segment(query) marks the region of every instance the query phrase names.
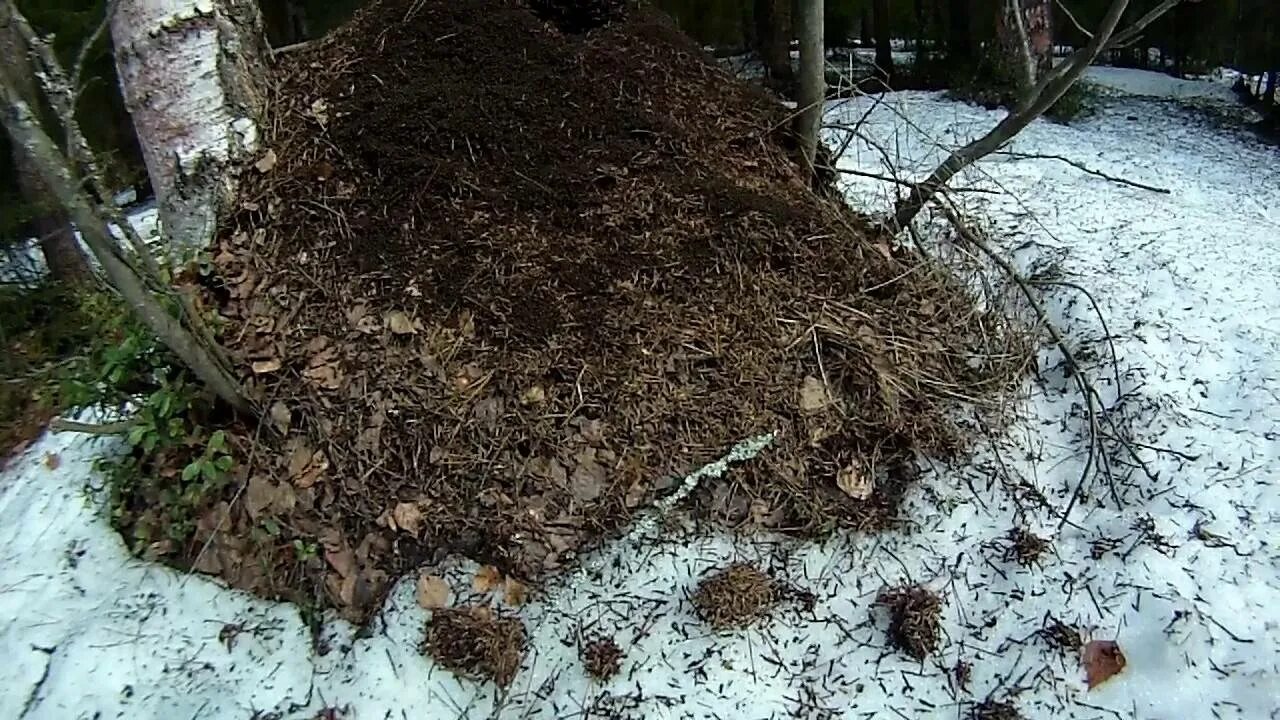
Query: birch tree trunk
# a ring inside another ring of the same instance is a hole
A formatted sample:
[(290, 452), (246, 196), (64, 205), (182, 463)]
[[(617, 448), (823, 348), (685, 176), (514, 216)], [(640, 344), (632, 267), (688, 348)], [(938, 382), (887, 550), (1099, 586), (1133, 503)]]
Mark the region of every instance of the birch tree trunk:
[(264, 97), (265, 73), (269, 55), (257, 0), (120, 0), (110, 24), (122, 93), (132, 118), (157, 200), (160, 222), (173, 253), (205, 247), (214, 236), (218, 215), (234, 195), (237, 168), (257, 152)]
[(798, 101), (799, 113), (796, 118), (796, 130), (800, 140), (805, 167), (813, 173), (826, 88), (825, 70), (824, 23), (824, 0), (800, 0), (799, 15), (800, 41), (800, 71)]

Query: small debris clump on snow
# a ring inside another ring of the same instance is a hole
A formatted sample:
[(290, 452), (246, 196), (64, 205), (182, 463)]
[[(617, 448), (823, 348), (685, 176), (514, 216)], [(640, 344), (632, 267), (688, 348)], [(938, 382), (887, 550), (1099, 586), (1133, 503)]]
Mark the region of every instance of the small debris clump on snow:
[(889, 637), (891, 645), (904, 651), (917, 660), (923, 660), (934, 652), (938, 646), (940, 630), (941, 598), (935, 593), (920, 585), (904, 586), (882, 589), (875, 603), (888, 608), (890, 614)]
[(987, 699), (975, 706), (971, 715), (972, 720), (1022, 720), (1023, 716), (1012, 703)]
[(591, 677), (597, 680), (607, 680), (619, 672), (623, 655), (623, 651), (612, 638), (604, 637), (592, 640), (580, 647), (580, 656), (586, 671)]
[(746, 563), (735, 563), (707, 577), (700, 583), (692, 598), (693, 605), (699, 617), (717, 630), (744, 628), (765, 615), (779, 600), (779, 588), (777, 583), (766, 573)]
[(1008, 544), (1005, 549), (1005, 561), (1015, 561), (1023, 567), (1029, 567), (1038, 563), (1040, 558), (1050, 547), (1049, 541), (1036, 535), (1023, 527), (1012, 527), (1006, 537)]
[(504, 688), (509, 684), (517, 672), (525, 650), (527, 634), (523, 624), (518, 618), (500, 615), (491, 608), (478, 606), (465, 608), (448, 608), (435, 610), (428, 624), (422, 648), (423, 652), (445, 667), (465, 677), (492, 680)]

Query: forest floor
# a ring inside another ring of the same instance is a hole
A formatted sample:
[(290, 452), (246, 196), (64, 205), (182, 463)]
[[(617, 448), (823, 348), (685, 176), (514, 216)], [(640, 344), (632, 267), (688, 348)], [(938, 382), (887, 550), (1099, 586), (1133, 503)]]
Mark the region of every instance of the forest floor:
[[(1093, 115), (1069, 126), (1037, 121), (1013, 145), (1016, 152), (1068, 157), (1097, 170), (1168, 190), (1165, 194), (1113, 183), (1055, 159), (992, 158), (956, 181), (969, 214), (985, 220), (992, 240), (1031, 273), (1077, 283), (1096, 298), (1106, 330), (1086, 297), (1069, 286), (1050, 288), (1045, 299), (1150, 474), (1117, 448), (1108, 447), (1115, 487), (1098, 480), (1062, 528), (1059, 520), (1088, 452), (1078, 400), (1056, 348), (1045, 347), (1015, 423), (989, 432), (990, 442), (967, 462), (928, 469), (903, 500), (910, 527), (869, 536), (838, 533), (821, 542), (700, 531), (677, 504), (664, 517), (641, 514), (627, 534), (583, 558), (581, 570), (554, 580), (507, 611), (526, 627), (529, 645), (506, 691), (453, 675), (419, 652), (425, 613), (414, 577), (400, 580), (366, 628), (329, 618), (318, 648), (295, 606), (266, 602), (131, 556), (86, 491), (102, 441), (46, 434), (12, 462), (0, 477), (0, 645), (11, 659), (0, 672), (0, 716), (31, 718), (98, 716), (248, 717), (391, 717), (882, 717), (1002, 717), (1005, 702), (1029, 718), (1185, 717), (1189, 711), (1220, 717), (1272, 718), (1280, 680), (1280, 501), (1273, 484), (1280, 471), (1280, 303), (1274, 279), (1280, 271), (1280, 172), (1272, 150), (1201, 109), (1169, 100), (1156, 75), (1108, 70), (1093, 79), (1122, 89), (1102, 94)], [(990, 127), (999, 114), (943, 99), (938, 93), (899, 93), (831, 106), (832, 119), (866, 118), (863, 127), (889, 154), (855, 143), (841, 162), (869, 173), (919, 173), (941, 152)], [(699, 618), (698, 579), (738, 560), (751, 562), (798, 592), (749, 630), (712, 632)], [(889, 647), (889, 617), (875, 602), (883, 587), (920, 583), (941, 598), (938, 647), (922, 662)], [(517, 599), (487, 569), (451, 560), (432, 570), (455, 601)], [(1115, 641), (1127, 661), (1119, 675), (1088, 691), (1079, 649), (1088, 640)], [(619, 674), (598, 682), (583, 673), (578, 647), (610, 637), (622, 652)], [(887, 184), (859, 177), (845, 187), (854, 205), (883, 210), (892, 198)], [(926, 244), (944, 258), (957, 252), (942, 227)]]

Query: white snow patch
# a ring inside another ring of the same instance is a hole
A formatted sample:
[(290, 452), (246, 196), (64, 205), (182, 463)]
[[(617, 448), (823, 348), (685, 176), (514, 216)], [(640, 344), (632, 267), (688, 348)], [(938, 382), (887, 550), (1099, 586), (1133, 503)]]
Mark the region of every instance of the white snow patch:
[[(1167, 196), (1113, 184), (1056, 161), (991, 159), (955, 182), (996, 192), (963, 195), (1025, 266), (1055, 264), (1099, 299), (1120, 358), (1122, 388), (1096, 373), (1109, 405), (1120, 395), (1135, 441), (1165, 450), (1138, 449), (1157, 477), (1117, 465), (1119, 509), (1097, 482), (1061, 534), (1054, 514), (1030, 500), (1042, 493), (1051, 509), (1063, 509), (1084, 460), (1078, 402), (1053, 350), (1045, 349), (1024, 417), (964, 467), (929, 470), (907, 501), (908, 530), (871, 537), (836, 536), (821, 543), (681, 532), (676, 513), (659, 540), (643, 529), (585, 559), (583, 570), (548, 586), (520, 611), (533, 642), (510, 692), (454, 678), (417, 653), (425, 613), (413, 604), (412, 582), (403, 581), (361, 638), (344, 622), (326, 624), (327, 655), (316, 653), (297, 611), (130, 558), (83, 491), (101, 443), (68, 436), (44, 436), (0, 476), (0, 647), (13, 659), (0, 670), (0, 717), (46, 718), (93, 716), (243, 718), (260, 711), (304, 719), (333, 706), (356, 718), (416, 717), (957, 717), (982, 698), (1010, 699), (1029, 718), (1273, 717), (1280, 690), (1280, 439), (1280, 296), (1274, 279), (1280, 271), (1280, 172), (1272, 150), (1168, 103), (1138, 98), (1108, 98), (1092, 118), (1073, 126), (1036, 122), (1014, 145), (1018, 151), (1066, 155), (1104, 171), (1171, 189)], [(755, 630), (714, 635), (695, 619), (686, 597), (702, 574), (731, 560), (754, 561), (817, 597), (812, 610), (788, 607)], [(988, 128), (999, 115), (923, 93), (889, 95), (862, 127), (907, 172), (922, 173), (942, 155), (934, 140), (954, 145)], [(920, 664), (886, 647), (884, 615), (872, 606), (880, 586), (910, 579), (943, 595), (945, 639), (937, 658)], [(1093, 692), (1085, 689), (1077, 655), (1053, 649), (1035, 635), (1051, 615), (1093, 637), (1117, 640), (1130, 661), (1124, 672)], [(1047, 294), (1048, 307), (1086, 358), (1106, 356), (1102, 332), (1085, 299), (1064, 288)], [(587, 680), (575, 655), (577, 638), (613, 634), (627, 654), (620, 676), (604, 684)], [(1002, 558), (1001, 539), (1016, 520), (1055, 543), (1040, 567), (1024, 568)], [(859, 203), (887, 208), (893, 187), (854, 177), (847, 188)], [(857, 142), (843, 163), (883, 173), (881, 152)], [(470, 566), (461, 562), (442, 571), (465, 600)], [(974, 663), (968, 692), (957, 689), (950, 670), (958, 659)], [(856, 120), (868, 105), (847, 102), (831, 112)], [(44, 466), (46, 453), (60, 456), (57, 470)]]

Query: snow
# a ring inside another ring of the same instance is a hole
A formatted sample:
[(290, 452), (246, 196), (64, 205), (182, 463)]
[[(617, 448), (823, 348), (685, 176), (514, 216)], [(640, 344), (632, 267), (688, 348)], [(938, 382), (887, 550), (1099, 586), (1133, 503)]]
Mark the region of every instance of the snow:
[[(0, 257), (0, 283), (32, 283), (43, 277), (48, 271), (37, 238), (28, 238), (17, 242), (6, 242)], [(158, 219), (154, 203), (146, 203), (127, 210), (129, 220), (144, 241), (153, 244), (159, 241)], [(123, 207), (126, 202), (131, 202), (136, 195), (136, 191), (128, 190), (117, 195), (116, 202)], [(116, 225), (108, 227), (122, 245), (126, 245), (126, 238)], [(77, 231), (76, 236), (86, 257), (95, 262), (91, 252)]]
[[(1196, 109), (1171, 104), (1155, 77), (1118, 80), (1164, 96), (1106, 95), (1096, 113), (1075, 125), (1036, 122), (1013, 145), (1018, 152), (1063, 155), (1101, 171), (1169, 189), (1164, 195), (1108, 182), (1058, 161), (993, 158), (956, 180), (956, 185), (996, 192), (964, 192), (962, 200), (1024, 268), (1055, 267), (1098, 299), (1120, 359), (1121, 392), (1101, 369), (1091, 373), (1109, 405), (1124, 396), (1117, 413), (1155, 477), (1116, 464), (1118, 507), (1098, 480), (1060, 533), (1057, 516), (1079, 476), (1085, 448), (1077, 398), (1054, 349), (1045, 347), (1019, 418), (967, 462), (951, 468), (930, 463), (906, 510), (910, 528), (870, 537), (837, 535), (820, 544), (697, 531), (684, 523), (678, 504), (583, 561), (583, 569), (542, 589), (519, 612), (530, 631), (531, 650), (509, 693), (456, 678), (416, 652), (426, 614), (413, 601), (412, 578), (402, 581), (366, 632), (329, 619), (323, 633), (330, 651), (318, 654), (296, 609), (223, 589), (210, 580), (131, 559), (84, 490), (102, 442), (69, 435), (43, 436), (0, 476), (0, 645), (14, 661), (0, 668), (0, 717), (53, 718), (100, 716), (244, 718), (260, 712), (307, 719), (323, 708), (342, 708), (346, 717), (889, 717), (957, 717), (982, 698), (1013, 701), (1028, 718), (1274, 717), (1280, 690), (1280, 471), (1280, 292), (1280, 173), (1271, 150)], [(945, 100), (937, 93), (895, 93), (870, 113), (862, 127), (886, 152), (855, 142), (842, 163), (880, 174), (885, 154), (905, 173), (923, 174), (942, 150), (990, 127), (999, 114)], [(816, 595), (812, 610), (786, 606), (764, 625), (741, 633), (713, 633), (695, 619), (687, 595), (704, 573), (732, 560), (749, 560)], [(944, 597), (942, 648), (923, 664), (886, 647), (884, 613), (872, 606), (879, 588), (906, 580), (923, 583)], [(1097, 689), (1086, 690), (1076, 654), (1055, 650), (1036, 635), (1049, 616), (1077, 625), (1092, 638), (1117, 640), (1129, 660), (1125, 671)], [(1109, 351), (1089, 302), (1070, 288), (1050, 288), (1046, 307), (1083, 356), (1106, 357)], [(588, 681), (576, 657), (576, 642), (598, 633), (613, 635), (627, 654), (620, 676), (607, 683)], [(1054, 543), (1038, 568), (1005, 561), (999, 544), (1016, 519)], [(870, 208), (888, 208), (893, 187), (851, 176), (847, 192)], [(458, 601), (470, 599), (471, 565), (430, 569), (449, 578)], [(958, 690), (949, 672), (958, 659), (974, 663), (968, 692)], [(871, 100), (832, 104), (831, 115), (857, 120)], [(769, 452), (762, 438), (740, 452)]]
[(1182, 79), (1163, 73), (1108, 66), (1092, 66), (1086, 70), (1085, 79), (1095, 85), (1123, 92), (1127, 94), (1187, 100), (1195, 98), (1201, 98), (1228, 104), (1235, 103), (1235, 96), (1228, 84), (1217, 83), (1200, 80)]

